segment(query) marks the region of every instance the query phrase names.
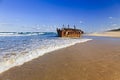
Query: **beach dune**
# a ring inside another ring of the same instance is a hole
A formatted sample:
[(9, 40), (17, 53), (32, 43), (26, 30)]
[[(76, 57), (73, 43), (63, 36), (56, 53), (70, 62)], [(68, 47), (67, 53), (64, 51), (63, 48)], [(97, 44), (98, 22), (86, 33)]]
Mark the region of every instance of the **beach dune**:
[(94, 40), (84, 43), (77, 44), (73, 46), (55, 51), (47, 54), (43, 56), (26, 63), (20, 66), (15, 67), (1, 74), (0, 75), (0, 80), (119, 80), (120, 78), (120, 39), (108, 38), (107, 39), (105, 38), (106, 39)]
[(97, 33), (87, 34), (90, 36), (98, 36), (111, 37), (119, 37), (120, 39), (120, 31), (108, 31), (110, 32), (105, 32)]

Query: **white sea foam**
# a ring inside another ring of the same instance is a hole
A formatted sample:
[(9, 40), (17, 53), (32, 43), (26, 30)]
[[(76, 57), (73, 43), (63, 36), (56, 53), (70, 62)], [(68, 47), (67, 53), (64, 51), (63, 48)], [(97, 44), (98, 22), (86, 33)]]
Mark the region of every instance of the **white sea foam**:
[[(21, 65), (26, 62), (31, 61), (33, 59), (38, 58), (38, 57), (43, 55), (49, 52), (63, 48), (73, 45), (75, 45), (77, 43), (81, 43), (86, 42), (92, 39), (60, 39), (62, 38), (55, 40), (54, 38), (53, 40), (49, 42), (49, 40), (45, 40), (44, 42), (46, 42), (42, 44), (45, 44), (40, 47), (34, 50), (30, 50), (29, 52), (23, 52), (20, 54), (14, 54), (5, 56), (1, 58), (0, 59), (0, 73), (1, 73), (15, 66)], [(46, 44), (47, 42), (47, 46)]]

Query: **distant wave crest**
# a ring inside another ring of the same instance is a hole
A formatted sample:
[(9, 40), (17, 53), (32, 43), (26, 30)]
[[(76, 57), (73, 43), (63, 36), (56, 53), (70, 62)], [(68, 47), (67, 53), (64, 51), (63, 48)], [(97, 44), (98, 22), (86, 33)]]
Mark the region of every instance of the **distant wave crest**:
[(0, 32), (0, 36), (25, 36), (38, 35), (42, 35), (46, 33), (43, 32)]

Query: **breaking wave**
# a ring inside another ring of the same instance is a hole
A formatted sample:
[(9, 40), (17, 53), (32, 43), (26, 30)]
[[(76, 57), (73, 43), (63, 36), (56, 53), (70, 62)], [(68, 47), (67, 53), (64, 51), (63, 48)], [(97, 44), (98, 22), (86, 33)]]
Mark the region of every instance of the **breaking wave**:
[[(40, 56), (41, 56), (49, 52), (63, 48), (73, 45), (77, 43), (81, 43), (86, 42), (92, 39), (80, 39), (82, 38), (76, 39), (64, 38), (60, 38), (56, 37), (56, 34), (54, 33), (44, 33), (44, 35), (40, 35), (42, 34), (41, 32), (39, 36), (39, 34), (35, 36), (34, 35), (28, 36), (23, 36), (13, 37), (15, 36), (7, 37), (0, 37), (0, 73), (1, 73), (15, 66), (22, 65), (22, 64)], [(25, 34), (23, 33), (17, 33), (20, 34)], [(14, 33), (9, 34), (11, 35)]]

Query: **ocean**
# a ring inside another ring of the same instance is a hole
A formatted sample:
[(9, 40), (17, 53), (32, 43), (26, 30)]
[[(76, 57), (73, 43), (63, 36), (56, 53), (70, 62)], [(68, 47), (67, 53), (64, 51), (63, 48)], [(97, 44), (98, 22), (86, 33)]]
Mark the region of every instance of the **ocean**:
[(41, 56), (49, 52), (63, 48), (73, 45), (77, 43), (80, 43), (85, 42), (90, 40), (92, 39), (82, 38), (63, 38), (57, 37), (57, 34), (53, 32), (0, 32), (0, 73), (1, 73), (15, 66), (22, 65), (22, 64), (40, 56)]

